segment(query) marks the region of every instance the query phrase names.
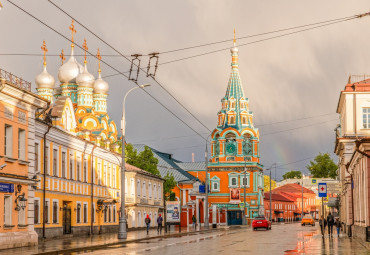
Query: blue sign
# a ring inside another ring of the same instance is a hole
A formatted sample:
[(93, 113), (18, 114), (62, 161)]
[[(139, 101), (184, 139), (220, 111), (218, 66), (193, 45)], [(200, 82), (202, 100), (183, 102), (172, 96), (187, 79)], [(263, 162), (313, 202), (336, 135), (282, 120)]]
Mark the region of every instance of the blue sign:
[(316, 179), (312, 179), (312, 184), (316, 184), (317, 180)]
[(319, 183), (318, 186), (318, 191), (319, 197), (327, 197), (327, 184), (325, 183)]
[(205, 193), (205, 185), (200, 185), (199, 188), (199, 193)]
[(14, 191), (14, 184), (4, 183), (0, 183), (0, 192), (2, 192), (13, 193)]

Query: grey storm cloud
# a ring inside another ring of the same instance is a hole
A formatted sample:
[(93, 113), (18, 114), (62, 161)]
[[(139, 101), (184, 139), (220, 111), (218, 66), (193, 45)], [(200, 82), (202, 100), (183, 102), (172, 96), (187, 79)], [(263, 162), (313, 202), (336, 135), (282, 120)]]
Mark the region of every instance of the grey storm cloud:
[[(284, 164), (315, 156), (320, 152), (330, 152), (333, 156), (334, 132), (338, 117), (335, 113), (340, 90), (344, 88), (349, 74), (368, 74), (370, 55), (368, 43), (370, 16), (285, 37), (241, 47), (239, 57), (241, 78), (245, 92), (250, 101), (250, 107), (254, 114), (255, 125), (261, 124), (261, 163), (268, 166), (274, 162)], [(238, 37), (368, 12), (368, 1), (318, 1), (288, 1), (200, 0), (178, 1), (169, 0), (151, 1), (147, 0), (131, 1), (71, 1), (53, 1), (125, 55), (161, 52), (217, 41), (231, 39), (226, 43), (160, 55), (159, 63), (232, 46), (233, 29), (235, 28)], [(225, 50), (216, 53), (159, 66), (156, 79), (211, 130), (215, 127), (221, 99), (225, 93), (230, 72), (230, 52)], [(159, 150), (171, 153), (180, 160), (190, 161), (193, 152), (196, 160), (203, 160), (205, 142), (151, 98), (141, 91), (136, 91), (127, 99), (127, 140), (133, 143), (145, 143)], [(2, 0), (3, 8), (0, 12), (1, 35), (0, 44), (0, 54), (19, 53), (41, 53), (42, 40), (46, 40), (50, 54), (59, 54), (62, 48), (67, 55), (70, 51), (70, 43), (60, 36), (18, 10), (7, 1)], [(47, 1), (36, 0), (28, 1), (13, 1), (66, 36), (70, 37), (70, 19)], [(0, 67), (34, 83), (34, 78), (42, 69), (42, 56), (14, 56), (0, 55)], [(197, 131), (206, 137), (210, 132), (198, 123), (152, 80), (141, 73), (139, 83), (149, 83), (153, 85), (146, 90)], [(111, 85), (107, 111), (118, 124), (122, 113), (122, 100), (124, 93), (135, 85), (122, 76), (116, 75), (105, 79)], [(111, 55), (115, 53), (77, 24), (76, 43), (81, 45), (85, 37), (91, 53), (100, 48), (102, 55)], [(130, 67), (130, 62), (120, 57), (103, 57), (103, 59), (122, 72), (127, 72)], [(48, 70), (55, 78), (61, 61), (58, 57), (48, 56)], [(277, 176), (290, 169), (305, 170), (308, 160), (280, 167)], [(97, 60), (89, 56), (88, 65), (90, 72), (97, 76)], [(109, 67), (102, 65), (103, 76), (115, 74)], [(236, 43), (240, 44), (267, 37), (266, 36), (240, 40)], [(143, 56), (142, 67), (148, 65), (148, 58)], [(263, 125), (287, 120), (292, 121), (269, 125)], [(76, 47), (76, 54), (83, 54), (81, 50)], [(84, 58), (78, 57), (81, 64)]]

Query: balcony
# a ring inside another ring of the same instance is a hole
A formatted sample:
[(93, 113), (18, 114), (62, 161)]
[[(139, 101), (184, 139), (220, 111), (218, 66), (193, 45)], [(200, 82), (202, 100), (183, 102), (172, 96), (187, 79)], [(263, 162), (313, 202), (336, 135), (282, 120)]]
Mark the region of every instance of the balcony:
[(29, 91), (30, 93), (31, 89), (31, 83), (24, 80), (2, 69), (0, 69), (0, 77), (1, 79), (5, 79), (7, 81), (11, 84), (23, 90)]

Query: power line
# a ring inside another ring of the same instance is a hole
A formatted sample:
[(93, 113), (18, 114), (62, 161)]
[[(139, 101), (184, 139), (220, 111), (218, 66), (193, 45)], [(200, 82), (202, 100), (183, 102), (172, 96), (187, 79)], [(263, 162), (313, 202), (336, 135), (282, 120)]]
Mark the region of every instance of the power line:
[(318, 115), (306, 117), (296, 119), (281, 121), (271, 123), (261, 124), (256, 124), (256, 126), (260, 127), (262, 126), (278, 124), (290, 122), (298, 120), (312, 119), (311, 118), (326, 116), (329, 115), (338, 114), (336, 113), (328, 113), (324, 114)]
[[(97, 38), (114, 51), (126, 59), (127, 61), (131, 62), (131, 60), (130, 60), (119, 51), (99, 36), (84, 25), (60, 7), (50, 0), (48, 0), (48, 2), (55, 6), (58, 9), (66, 15), (75, 21), (81, 26)], [(212, 131), (201, 121), (189, 110), (173, 95), (156, 79), (153, 78), (155, 77), (150, 76), (153, 80), (155, 82), (169, 95), (184, 109), (196, 120), (205, 128), (210, 132)], [(144, 69), (137, 66), (142, 71), (146, 74), (148, 75), (148, 74)], [(204, 137), (199, 134), (201, 133), (195, 132), (200, 136), (205, 140), (205, 138)]]
[[(71, 40), (62, 34), (58, 31), (39, 19), (19, 6), (14, 3), (10, 0), (8, 0), (8, 2), (34, 19), (53, 31), (70, 42), (72, 42)], [(194, 132), (196, 133), (205, 140), (205, 138), (188, 124), (184, 121), (172, 111), (148, 92), (146, 90), (142, 89), (143, 91), (158, 103), (169, 112), (176, 118)], [(103, 60), (100, 61), (123, 76), (127, 78), (129, 77)], [(98, 58), (96, 56), (88, 51), (86, 51), (87, 53), (96, 58)], [(75, 45), (81, 49), (83, 49), (83, 47), (75, 43)], [(140, 86), (136, 83), (135, 84), (136, 86)]]

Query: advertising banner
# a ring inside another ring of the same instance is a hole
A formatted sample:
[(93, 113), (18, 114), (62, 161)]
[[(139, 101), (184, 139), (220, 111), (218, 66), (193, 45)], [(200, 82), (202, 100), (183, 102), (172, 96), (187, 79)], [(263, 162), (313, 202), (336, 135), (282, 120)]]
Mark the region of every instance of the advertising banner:
[(240, 203), (240, 189), (234, 188), (232, 189), (230, 189), (230, 203)]
[(169, 223), (179, 223), (180, 221), (180, 202), (178, 201), (167, 201), (166, 204), (166, 221)]

